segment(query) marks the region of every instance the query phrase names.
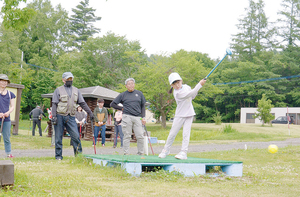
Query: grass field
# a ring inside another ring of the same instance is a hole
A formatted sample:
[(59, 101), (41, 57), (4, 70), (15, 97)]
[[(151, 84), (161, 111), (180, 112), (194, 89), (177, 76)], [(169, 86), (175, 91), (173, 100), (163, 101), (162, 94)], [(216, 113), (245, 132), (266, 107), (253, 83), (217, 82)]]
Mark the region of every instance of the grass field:
[[(280, 148), (276, 154), (270, 154), (264, 149), (256, 149), (193, 153), (188, 153), (189, 157), (243, 161), (243, 177), (229, 177), (225, 176), (215, 177), (204, 176), (188, 177), (178, 174), (161, 171), (142, 173), (141, 177), (132, 177), (119, 168), (101, 167), (82, 157), (66, 157), (60, 162), (51, 157), (35, 158), (12, 158), (15, 166), (15, 185), (11, 188), (3, 188), (0, 192), (0, 196), (281, 196), (299, 196), (300, 190), (300, 146), (290, 146), (285, 148)], [(227, 143), (241, 141), (263, 141), (284, 140), (290, 138), (300, 137), (300, 125), (290, 125), (290, 136), (286, 125), (261, 126), (252, 124), (230, 124), (234, 132), (225, 133), (224, 129), (227, 124), (218, 125), (197, 123), (193, 124), (191, 140), (192, 144)], [(20, 130), (19, 135), (11, 137), (13, 149), (35, 149), (50, 148), (50, 138), (44, 137), (31, 137), (26, 130)], [(153, 136), (166, 140), (170, 126), (166, 129), (162, 129), (156, 124), (146, 126)], [(181, 144), (181, 132), (176, 139), (177, 144)], [(82, 141), (83, 146), (90, 146), (91, 142)], [(67, 146), (70, 140), (64, 140)]]

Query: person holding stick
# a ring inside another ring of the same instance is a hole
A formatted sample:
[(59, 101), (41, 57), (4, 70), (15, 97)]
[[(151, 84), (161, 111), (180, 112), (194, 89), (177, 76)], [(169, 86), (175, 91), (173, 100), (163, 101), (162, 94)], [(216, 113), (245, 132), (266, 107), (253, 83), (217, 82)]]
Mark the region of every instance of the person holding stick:
[[(192, 100), (196, 97), (201, 87), (205, 84), (206, 80), (202, 79), (195, 87), (194, 89), (187, 85), (182, 85), (182, 79), (178, 73), (171, 73), (168, 78), (171, 86), (169, 93), (173, 93), (177, 106), (172, 126), (166, 143), (163, 150), (159, 155), (159, 158), (165, 158), (169, 154), (171, 145), (174, 141), (177, 134), (183, 125), (183, 138), (181, 151), (174, 157), (177, 159), (187, 159), (187, 154), (190, 137), (191, 128), (195, 112), (192, 104)], [(174, 88), (174, 93), (173, 91)]]
[(10, 134), (11, 124), (10, 115), (14, 109), (15, 103), (15, 99), (16, 97), (14, 93), (6, 89), (7, 86), (10, 82), (8, 76), (4, 74), (0, 74), (0, 119), (1, 129), (2, 133), (0, 133), (0, 138), (1, 140), (1, 135), (3, 136), (4, 144), (5, 151), (8, 158), (14, 158), (14, 157), (11, 153), (11, 149)]

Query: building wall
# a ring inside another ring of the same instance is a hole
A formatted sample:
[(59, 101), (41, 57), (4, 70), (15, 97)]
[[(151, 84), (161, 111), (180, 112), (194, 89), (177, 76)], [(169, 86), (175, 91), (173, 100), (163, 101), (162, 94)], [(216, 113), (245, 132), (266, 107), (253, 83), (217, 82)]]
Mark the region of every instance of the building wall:
[[(240, 119), (240, 123), (248, 123), (246, 122), (247, 118), (247, 114), (254, 113), (252, 114), (257, 113), (257, 108), (241, 108)], [(290, 107), (292, 108), (288, 108), (288, 112), (290, 115), (291, 117), (292, 113), (294, 118), (295, 124), (300, 124), (300, 107)], [(278, 107), (279, 108), (272, 108), (271, 111), (272, 114), (275, 115), (275, 119), (280, 116), (286, 116), (287, 114), (287, 109), (286, 107), (282, 108)], [(262, 123), (257, 117), (254, 122), (256, 124), (262, 124)]]
[(156, 121), (155, 117), (154, 116), (154, 112), (153, 114), (150, 110), (146, 109), (146, 115), (145, 119), (146, 117), (146, 122), (151, 122), (155, 123)]

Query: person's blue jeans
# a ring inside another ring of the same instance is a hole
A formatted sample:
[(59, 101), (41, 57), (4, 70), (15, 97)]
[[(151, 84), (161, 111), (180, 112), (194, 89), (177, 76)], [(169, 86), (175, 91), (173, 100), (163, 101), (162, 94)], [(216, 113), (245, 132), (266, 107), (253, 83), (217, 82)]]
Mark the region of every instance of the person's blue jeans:
[(11, 125), (11, 121), (4, 121), (2, 126), (1, 124), (3, 123), (0, 121), (1, 128), (3, 126), (2, 134), (3, 138), (5, 151), (7, 155), (10, 154), (11, 154), (11, 149), (10, 134)]
[(69, 116), (64, 116), (57, 114), (57, 123), (58, 124), (54, 125), (55, 131), (55, 158), (58, 159), (63, 159), (62, 152), (63, 144), (62, 146), (62, 141), (64, 132), (64, 128), (66, 128), (67, 132), (69, 133), (71, 138), (75, 157), (78, 153), (82, 153), (82, 151), (81, 140), (80, 142), (77, 126), (77, 124), (75, 120), (75, 117), (68, 115)]
[(115, 132), (114, 147), (118, 146), (117, 145), (117, 140), (118, 134), (119, 134), (121, 142), (121, 147), (123, 147), (123, 137), (124, 135), (122, 131), (122, 126), (120, 125), (115, 126), (117, 125), (115, 125), (114, 129), (115, 127)]
[[(101, 131), (102, 145), (105, 144), (105, 137), (106, 125), (101, 125), (103, 126), (95, 126), (94, 131), (94, 135), (96, 143), (97, 143), (97, 140), (100, 129)], [(94, 142), (93, 143), (94, 145)]]

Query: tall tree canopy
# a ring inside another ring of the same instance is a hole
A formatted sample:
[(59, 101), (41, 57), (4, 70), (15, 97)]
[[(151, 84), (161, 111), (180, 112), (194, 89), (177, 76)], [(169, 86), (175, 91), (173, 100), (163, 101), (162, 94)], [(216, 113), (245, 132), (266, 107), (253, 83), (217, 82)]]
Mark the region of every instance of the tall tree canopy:
[(95, 34), (100, 32), (99, 28), (94, 27), (93, 23), (98, 21), (102, 19), (99, 17), (95, 16), (95, 11), (97, 10), (90, 7), (89, 8), (89, 0), (85, 0), (83, 1), (82, 1), (74, 8), (71, 10), (75, 13), (70, 17), (71, 25), (70, 30), (74, 37), (74, 46), (78, 48), (79, 50), (81, 47), (82, 41), (87, 41), (88, 38), (93, 36)]

